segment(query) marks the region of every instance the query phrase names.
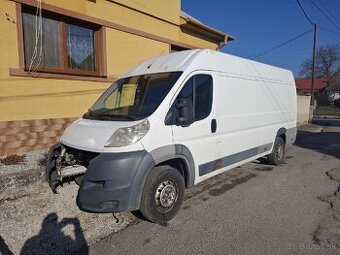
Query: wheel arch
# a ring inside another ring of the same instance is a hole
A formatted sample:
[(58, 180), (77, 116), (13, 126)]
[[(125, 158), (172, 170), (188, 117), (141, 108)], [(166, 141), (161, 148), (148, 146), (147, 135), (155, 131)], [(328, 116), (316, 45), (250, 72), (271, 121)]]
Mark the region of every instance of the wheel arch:
[[(287, 129), (283, 128), (280, 128), (277, 133), (275, 139), (272, 149), (270, 154), (267, 155), (267, 163), (271, 164), (269, 165), (274, 165), (276, 166), (282, 163), (284, 159), (287, 139)], [(279, 146), (283, 146), (282, 150), (281, 150)]]
[(148, 175), (151, 170), (156, 166), (165, 165), (169, 165), (177, 169), (181, 173), (184, 178), (185, 186), (187, 188), (194, 185), (195, 175), (195, 167), (194, 163), (193, 158), (188, 148), (182, 145), (169, 145), (155, 149), (150, 152), (148, 157), (146, 157), (140, 165), (138, 170), (135, 176), (132, 187), (133, 187), (132, 197), (130, 199), (131, 204), (133, 204), (138, 207), (140, 205), (143, 189)]
[(277, 137), (281, 137), (284, 141), (285, 145), (287, 142), (287, 129), (282, 127), (283, 128), (280, 128), (277, 132), (274, 143), (275, 145), (275, 141), (279, 138)]
[(167, 160), (165, 160), (155, 166), (169, 165), (179, 171), (184, 179), (185, 185), (186, 188), (190, 187), (190, 173), (189, 169), (190, 167), (188, 161), (185, 157), (181, 155), (177, 155), (176, 157), (173, 157)]

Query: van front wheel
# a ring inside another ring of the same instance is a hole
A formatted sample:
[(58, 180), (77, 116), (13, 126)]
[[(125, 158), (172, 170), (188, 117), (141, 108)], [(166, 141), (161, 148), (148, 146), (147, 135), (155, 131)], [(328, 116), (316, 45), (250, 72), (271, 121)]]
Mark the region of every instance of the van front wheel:
[(145, 218), (155, 223), (163, 224), (172, 219), (176, 215), (180, 208), (183, 201), (184, 191), (184, 181), (182, 176), (178, 170), (169, 166), (165, 165), (166, 166), (159, 166), (152, 169), (149, 174), (145, 183), (142, 195), (140, 207), (140, 211)]
[(277, 165), (281, 164), (284, 160), (285, 156), (285, 144), (284, 140), (280, 137), (278, 137), (275, 142), (274, 147), (272, 153), (268, 155), (267, 162), (272, 165)]

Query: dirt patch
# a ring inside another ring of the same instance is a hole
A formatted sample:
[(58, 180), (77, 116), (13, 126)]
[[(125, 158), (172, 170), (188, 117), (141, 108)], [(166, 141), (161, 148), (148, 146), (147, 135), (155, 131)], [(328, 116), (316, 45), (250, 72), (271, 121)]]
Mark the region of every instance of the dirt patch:
[(182, 207), (183, 210), (186, 210), (192, 207), (189, 205), (187, 205)]
[(237, 178), (231, 181), (231, 183), (229, 183), (225, 184), (218, 188), (215, 188), (208, 191), (209, 195), (214, 196), (218, 196), (223, 194), (229, 190), (233, 189), (235, 187), (240, 184), (244, 183), (257, 176), (256, 174), (250, 174), (240, 178)]
[(150, 238), (146, 238), (143, 242), (142, 246), (144, 246), (150, 243), (151, 241), (151, 239)]
[(48, 164), (47, 163), (48, 152), (46, 152), (42, 154), (42, 157), (43, 158), (39, 159), (38, 164), (40, 167), (44, 167)]
[(241, 168), (235, 168), (233, 169), (210, 178), (204, 181), (197, 184), (197, 185), (193, 186), (186, 190), (184, 200), (186, 200), (194, 196), (203, 192), (204, 191), (208, 190), (213, 187), (227, 182), (238, 177), (239, 176), (243, 176), (250, 172), (248, 170), (244, 168), (240, 169)]
[(268, 172), (266, 171), (271, 171), (275, 168), (274, 167), (264, 166), (262, 167), (258, 167), (254, 169), (257, 171), (263, 171)]
[(25, 154), (21, 155), (13, 154), (15, 155), (10, 155), (3, 158), (0, 158), (0, 163), (4, 165), (14, 165), (23, 164), (25, 162), (26, 156)]

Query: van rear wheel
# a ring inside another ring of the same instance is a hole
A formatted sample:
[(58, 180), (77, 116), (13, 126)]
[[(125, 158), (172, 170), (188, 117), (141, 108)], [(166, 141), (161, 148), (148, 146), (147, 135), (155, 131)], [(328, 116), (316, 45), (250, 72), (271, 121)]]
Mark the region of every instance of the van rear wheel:
[(177, 213), (180, 209), (181, 205), (183, 201), (184, 193), (184, 181), (182, 176), (177, 169), (173, 168), (169, 166), (165, 165), (156, 167), (151, 170), (148, 176), (144, 186), (141, 200), (140, 209), (141, 214), (147, 219), (154, 223), (163, 224), (172, 219)]
[(273, 150), (271, 154), (269, 154), (267, 160), (268, 164), (274, 165), (278, 165), (282, 163), (284, 161), (285, 155), (285, 144), (284, 140), (280, 137), (278, 137), (275, 142)]

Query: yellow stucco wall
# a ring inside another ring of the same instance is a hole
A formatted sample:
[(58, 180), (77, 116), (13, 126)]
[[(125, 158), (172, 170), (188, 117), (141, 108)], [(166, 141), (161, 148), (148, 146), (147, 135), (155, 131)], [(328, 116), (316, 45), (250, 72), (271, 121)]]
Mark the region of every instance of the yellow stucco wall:
[[(16, 18), (15, 3), (5, 0), (0, 0), (1, 11), (0, 20), (0, 30), (2, 34), (0, 37), (0, 84), (1, 88), (7, 80), (8, 81), (12, 79), (8, 75), (10, 66), (15, 67), (19, 67), (19, 61), (17, 39), (17, 31)], [(3, 90), (1, 90), (0, 96), (3, 96)]]
[(112, 29), (107, 29), (106, 33), (107, 39), (107, 70), (109, 74), (118, 75), (126, 71), (130, 68), (139, 63), (147, 58), (164, 54), (169, 53), (169, 45), (165, 43), (158, 42), (153, 40), (130, 34)]
[[(110, 83), (106, 82), (82, 81), (21, 77), (9, 76), (9, 68), (19, 68), (16, 16), (15, 3), (9, 0), (0, 0), (1, 11), (0, 20), (0, 30), (4, 36), (0, 36), (0, 121), (72, 117), (80, 116), (95, 100)], [(109, 21), (179, 42), (192, 45), (199, 48), (216, 48), (216, 44), (182, 33), (178, 26), (146, 15), (106, 0), (99, 0), (95, 3), (87, 1), (51, 0), (44, 0), (45, 3), (79, 13)], [(169, 44), (153, 40), (147, 38), (116, 30), (108, 27), (106, 31), (107, 75), (116, 77), (134, 65), (147, 58), (169, 52)], [(180, 0), (162, 1), (157, 0), (129, 1), (117, 0), (117, 1), (177, 24), (179, 24)]]
[(111, 3), (117, 2), (142, 11), (149, 14), (153, 15), (157, 17), (160, 17), (165, 20), (178, 24), (180, 19), (179, 12), (181, 6), (180, 0), (172, 0), (168, 1), (152, 0), (143, 1), (127, 0), (115, 0), (110, 2), (113, 2)]
[[(5, 0), (0, 0), (1, 7), (8, 15), (1, 15), (0, 22), (0, 29), (6, 36), (0, 36), (0, 73), (0, 121), (9, 120), (16, 120), (56, 118), (80, 116), (110, 83), (48, 79), (19, 77), (9, 76), (9, 68), (19, 68), (19, 63), (17, 34), (15, 3)], [(9, 17), (9, 22), (6, 17)]]

